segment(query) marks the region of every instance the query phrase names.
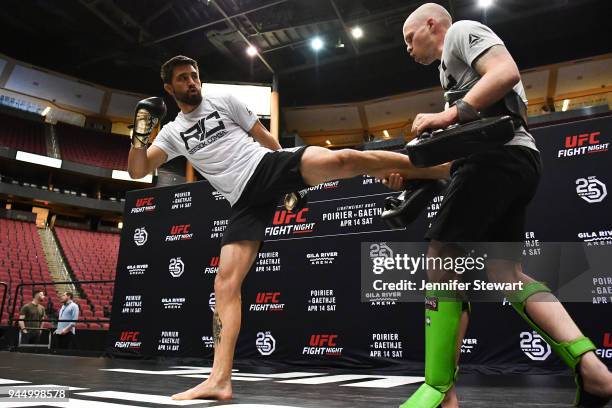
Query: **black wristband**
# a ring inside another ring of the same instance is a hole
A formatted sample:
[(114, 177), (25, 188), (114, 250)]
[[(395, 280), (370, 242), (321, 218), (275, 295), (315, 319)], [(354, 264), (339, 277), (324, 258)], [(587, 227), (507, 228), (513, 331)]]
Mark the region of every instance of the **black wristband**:
[(481, 117), (478, 111), (470, 104), (466, 102), (462, 99), (458, 99), (455, 105), (457, 109), (458, 120), (461, 124), (470, 122), (476, 120), (480, 119)]

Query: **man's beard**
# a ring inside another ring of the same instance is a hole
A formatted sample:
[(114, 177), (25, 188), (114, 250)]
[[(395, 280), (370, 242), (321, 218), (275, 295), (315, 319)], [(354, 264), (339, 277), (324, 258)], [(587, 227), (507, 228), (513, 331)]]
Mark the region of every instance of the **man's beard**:
[(195, 106), (199, 105), (202, 101), (202, 96), (201, 92), (197, 92), (193, 93), (189, 91), (183, 94), (175, 93), (175, 98), (180, 102), (191, 106)]

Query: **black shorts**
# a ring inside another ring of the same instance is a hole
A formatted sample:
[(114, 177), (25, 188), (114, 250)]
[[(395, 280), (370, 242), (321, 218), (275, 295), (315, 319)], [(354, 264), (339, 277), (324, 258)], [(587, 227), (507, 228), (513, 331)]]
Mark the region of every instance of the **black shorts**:
[(272, 219), (281, 198), (285, 194), (309, 187), (303, 180), (300, 169), (301, 159), (306, 147), (305, 146), (294, 151), (276, 151), (265, 154), (247, 183), (239, 199), (232, 207), (229, 222), (222, 239), (221, 245), (244, 240), (263, 241), (265, 234), (265, 229)]
[[(541, 162), (539, 152), (522, 146), (502, 146), (487, 152), (454, 161), (451, 167), (451, 179), (438, 212), (425, 238), (447, 243), (468, 242), (524, 242), (526, 207), (535, 194), (541, 173)], [(516, 244), (513, 252), (498, 254), (497, 258), (514, 260), (521, 257)]]

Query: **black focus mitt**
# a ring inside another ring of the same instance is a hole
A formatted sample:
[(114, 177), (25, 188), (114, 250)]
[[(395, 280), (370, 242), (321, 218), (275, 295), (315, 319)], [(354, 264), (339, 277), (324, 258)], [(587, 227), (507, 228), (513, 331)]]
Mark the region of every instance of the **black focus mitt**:
[(462, 125), (454, 125), (446, 129), (429, 132), (424, 132), (406, 144), (406, 150), (413, 165), (420, 168), (433, 166), (441, 164), (476, 153), (480, 153), (509, 142), (514, 136), (514, 127), (513, 118), (509, 116), (501, 116), (476, 120)]
[(381, 217), (391, 228), (396, 229), (404, 228), (411, 223), (423, 212), (434, 197), (442, 193), (448, 183), (446, 180), (410, 180), (407, 185), (407, 189), (397, 196), (391, 196), (386, 198), (384, 206), (384, 210)]

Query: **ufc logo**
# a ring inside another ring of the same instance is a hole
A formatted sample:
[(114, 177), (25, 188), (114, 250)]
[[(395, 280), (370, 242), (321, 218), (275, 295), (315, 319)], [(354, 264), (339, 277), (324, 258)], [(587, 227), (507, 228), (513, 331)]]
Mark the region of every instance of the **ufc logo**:
[(257, 294), (256, 299), (256, 303), (260, 304), (263, 303), (271, 303), (278, 304), (279, 302), (278, 297), (279, 297), (281, 293), (279, 292), (261, 292)]
[(171, 227), (171, 232), (170, 230), (171, 235), (175, 235), (184, 233), (185, 234), (189, 233), (190, 225), (191, 224), (185, 224), (181, 225), (176, 225)]
[(592, 133), (588, 133), (577, 135), (567, 136), (565, 140), (565, 147), (567, 148), (578, 147), (582, 146), (586, 144), (593, 145), (601, 143), (597, 138), (600, 134), (600, 132), (594, 132)]
[(308, 208), (304, 208), (296, 213), (289, 212), (285, 210), (277, 211), (275, 214), (273, 222), (274, 225), (285, 224), (289, 224), (294, 220), (299, 223), (303, 223), (307, 221), (305, 215), (309, 210)]
[(612, 348), (612, 333), (606, 333), (604, 334), (603, 343), (603, 347), (606, 348)]
[(154, 204), (153, 203), (154, 198), (152, 197), (146, 197), (144, 198), (140, 198), (136, 200), (136, 207), (150, 206)]
[(215, 267), (219, 266), (220, 257), (218, 256), (214, 256), (216, 257), (212, 257), (210, 264), (211, 267)]
[(141, 332), (135, 331), (125, 331), (121, 333), (120, 337), (120, 341), (134, 341), (134, 342), (138, 341), (138, 337), (140, 333)]
[(319, 334), (316, 335), (311, 335), (309, 345), (312, 347), (323, 347), (327, 346), (330, 347), (334, 347), (337, 345), (335, 341), (339, 335)]

